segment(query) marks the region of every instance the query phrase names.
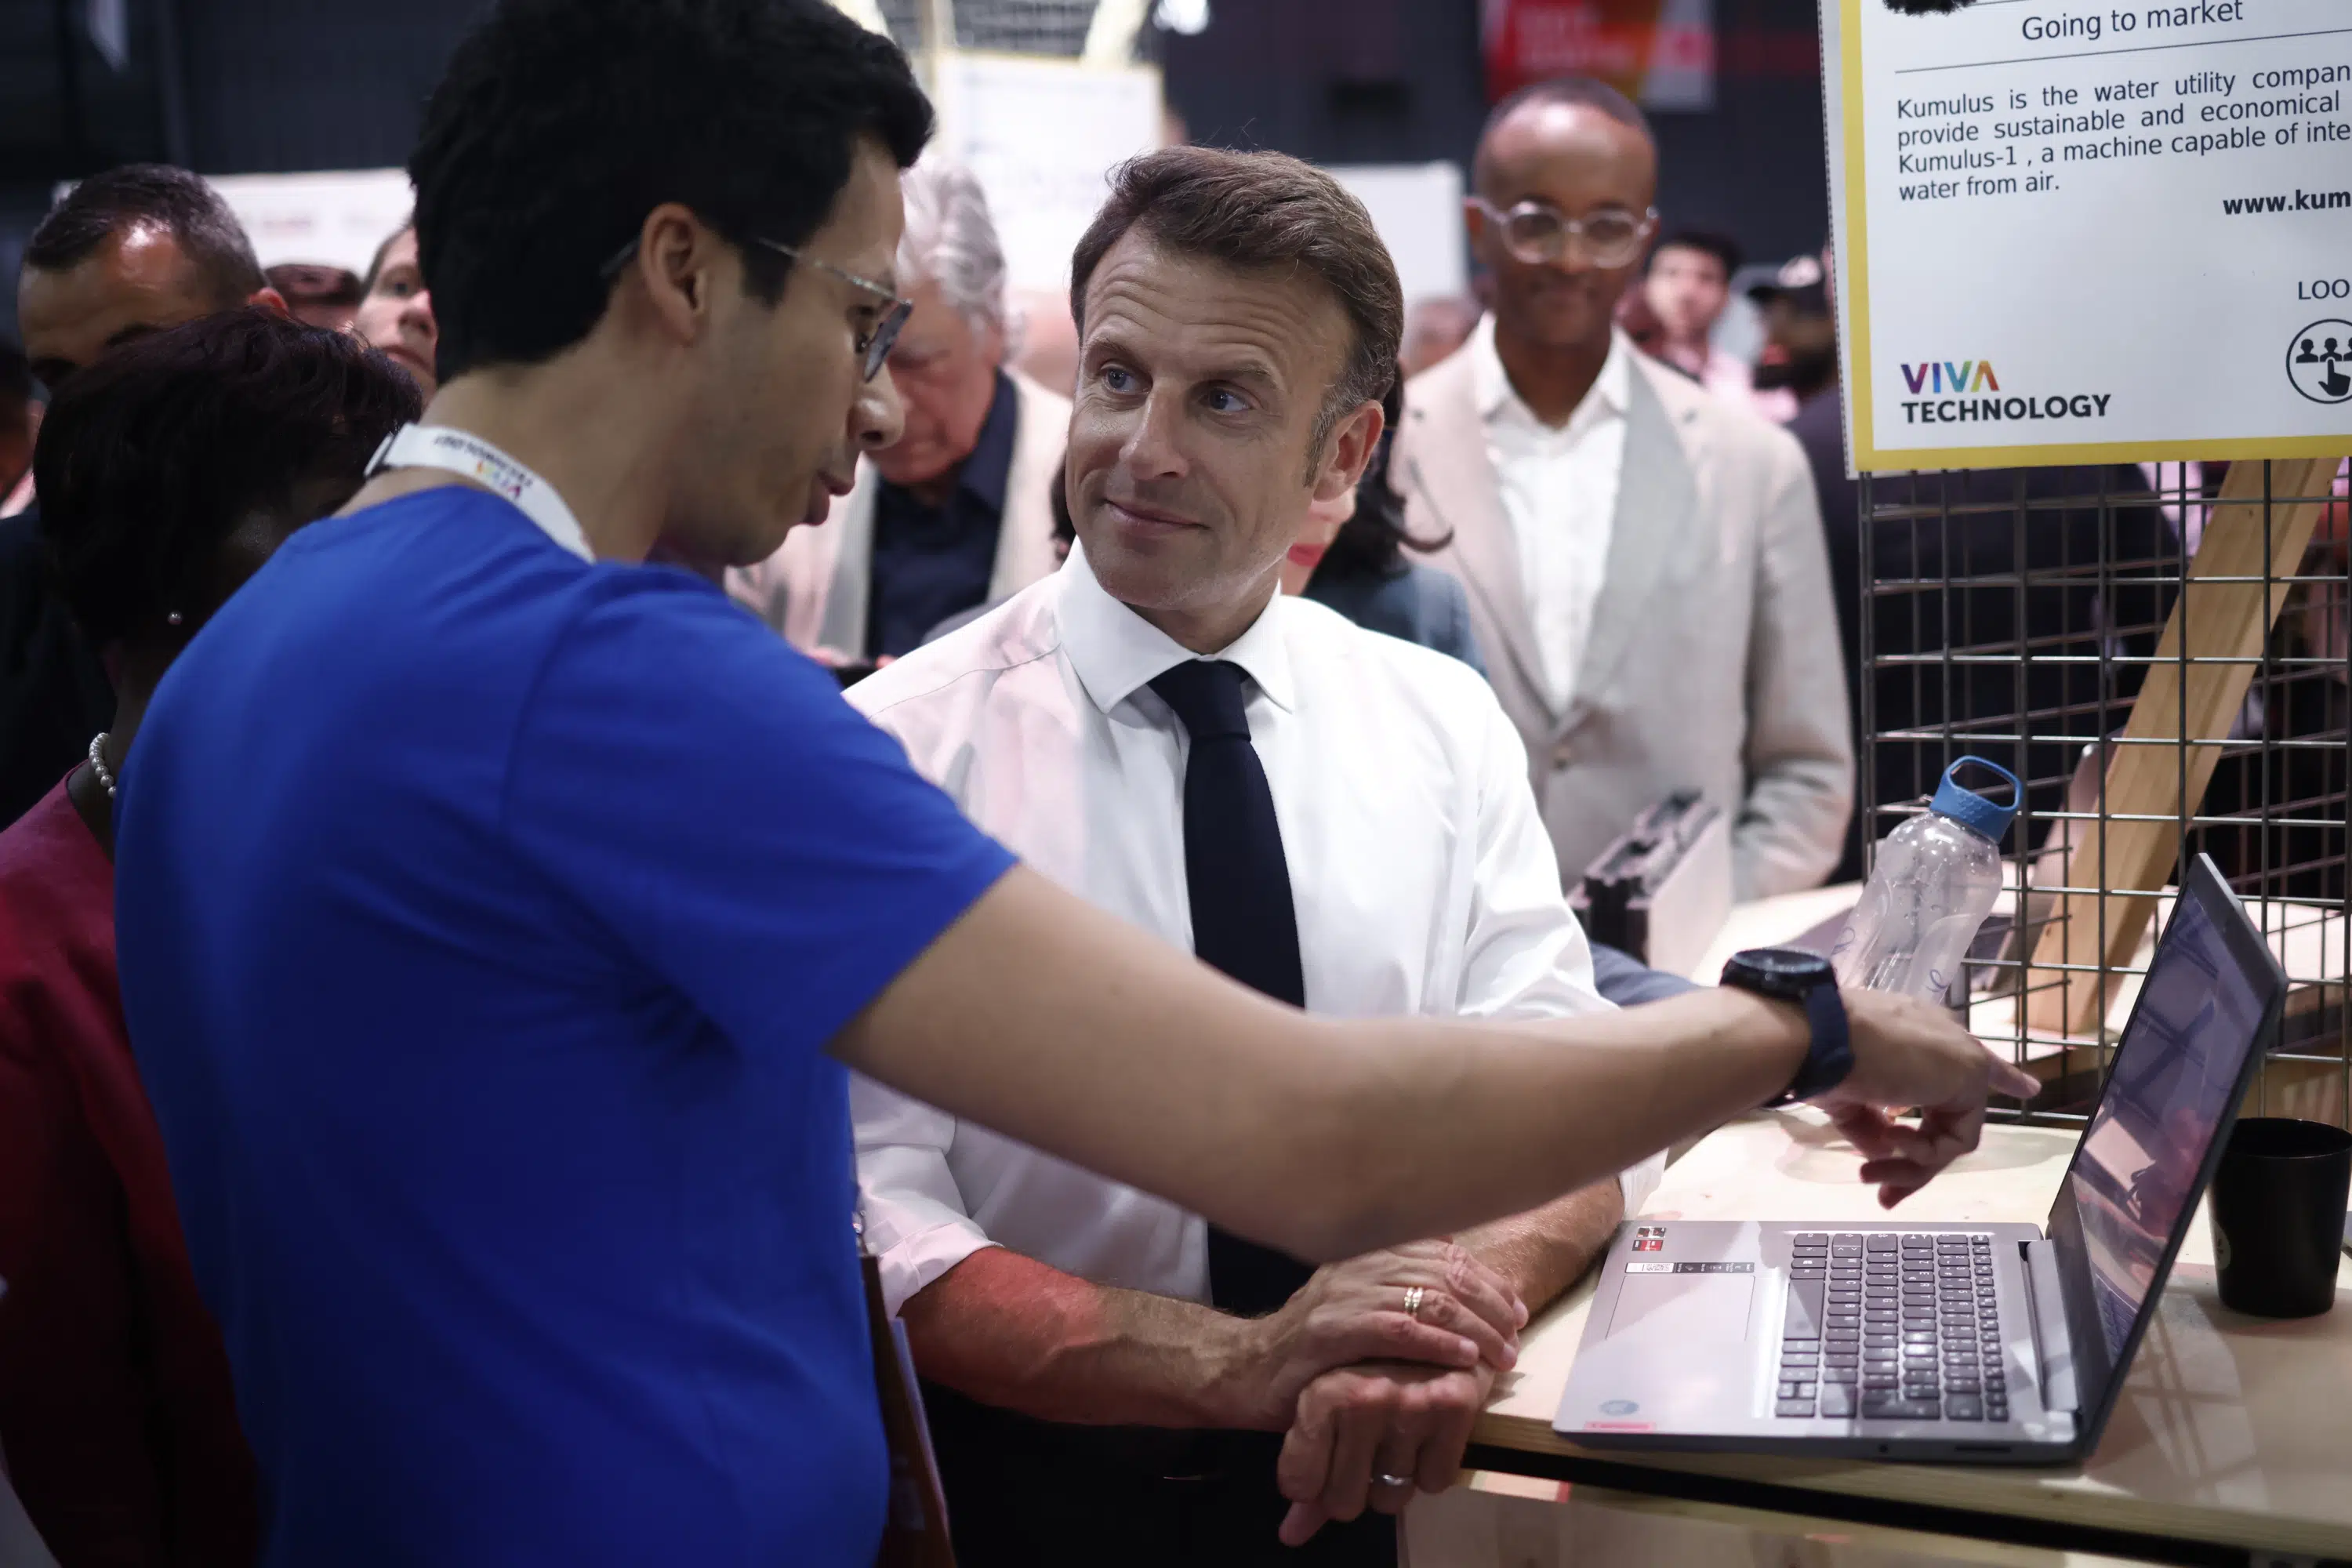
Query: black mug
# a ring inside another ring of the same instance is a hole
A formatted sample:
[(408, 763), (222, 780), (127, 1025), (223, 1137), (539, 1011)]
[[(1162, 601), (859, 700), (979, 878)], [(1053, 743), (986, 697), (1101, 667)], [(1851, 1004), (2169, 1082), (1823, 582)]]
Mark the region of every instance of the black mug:
[(2210, 1210), (2220, 1295), (2223, 1304), (2242, 1313), (2276, 1318), (2307, 1317), (2327, 1312), (2335, 1302), (2338, 1253), (2345, 1236), (2347, 1188), (2352, 1186), (2352, 1133), (2326, 1124), (2287, 1118), (2248, 1118), (2238, 1121), (2212, 1179)]

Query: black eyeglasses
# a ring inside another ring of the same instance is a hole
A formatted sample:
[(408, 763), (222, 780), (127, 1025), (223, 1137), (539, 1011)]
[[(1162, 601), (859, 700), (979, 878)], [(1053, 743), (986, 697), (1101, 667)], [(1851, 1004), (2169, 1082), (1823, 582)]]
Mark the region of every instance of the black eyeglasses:
[(1516, 259), (1529, 265), (1548, 265), (1560, 260), (1578, 241), (1589, 264), (1602, 268), (1618, 268), (1634, 259), (1655, 226), (1655, 209), (1638, 215), (1619, 207), (1605, 208), (1571, 219), (1549, 204), (1532, 200), (1519, 202), (1506, 212), (1481, 197), (1471, 199), (1497, 225), (1505, 249)]
[[(819, 258), (808, 256), (795, 247), (755, 237), (750, 242), (830, 274), (888, 302), (877, 324), (856, 339), (855, 347), (861, 356), (862, 378), (870, 381), (878, 374), (913, 309), (913, 302), (896, 295), (894, 290)], [(607, 283), (614, 279), (637, 251), (638, 242), (633, 238), (623, 247), (600, 268), (599, 277)]]

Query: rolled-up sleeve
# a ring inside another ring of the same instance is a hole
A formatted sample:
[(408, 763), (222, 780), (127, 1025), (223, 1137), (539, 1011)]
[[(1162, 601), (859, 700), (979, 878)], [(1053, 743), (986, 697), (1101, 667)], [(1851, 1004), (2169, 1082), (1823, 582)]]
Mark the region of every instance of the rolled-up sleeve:
[(957, 1130), (953, 1116), (853, 1073), (850, 1092), (860, 1191), (860, 1211), (866, 1245), (877, 1259), (887, 1310), (897, 1316), (903, 1303), (978, 1249), (995, 1245), (970, 1216), (947, 1159)]

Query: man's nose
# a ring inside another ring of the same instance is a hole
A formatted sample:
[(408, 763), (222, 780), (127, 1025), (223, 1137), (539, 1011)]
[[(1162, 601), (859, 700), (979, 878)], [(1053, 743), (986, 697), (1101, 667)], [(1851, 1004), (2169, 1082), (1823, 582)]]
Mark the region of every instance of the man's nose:
[(863, 384), (852, 406), (850, 433), (852, 443), (866, 452), (879, 451), (898, 443), (905, 427), (905, 408), (887, 362), (874, 378)]
[(1135, 478), (1145, 479), (1179, 477), (1188, 468), (1182, 447), (1182, 416), (1181, 393), (1155, 387), (1136, 411), (1133, 424), (1121, 446), (1122, 463)]

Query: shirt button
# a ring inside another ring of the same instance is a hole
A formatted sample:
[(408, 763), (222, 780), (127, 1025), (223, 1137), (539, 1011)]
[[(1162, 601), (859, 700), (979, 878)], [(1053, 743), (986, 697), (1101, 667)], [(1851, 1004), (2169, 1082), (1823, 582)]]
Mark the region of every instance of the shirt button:
[(1556, 770), (1563, 770), (1570, 766), (1573, 760), (1573, 751), (1568, 741), (1562, 740), (1555, 744), (1551, 753), (1552, 764)]

